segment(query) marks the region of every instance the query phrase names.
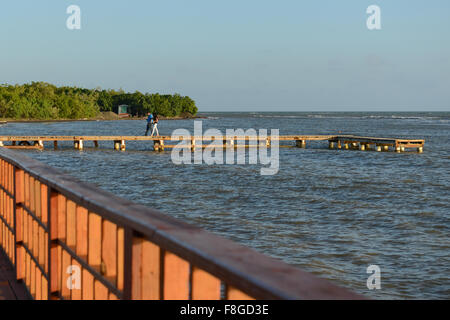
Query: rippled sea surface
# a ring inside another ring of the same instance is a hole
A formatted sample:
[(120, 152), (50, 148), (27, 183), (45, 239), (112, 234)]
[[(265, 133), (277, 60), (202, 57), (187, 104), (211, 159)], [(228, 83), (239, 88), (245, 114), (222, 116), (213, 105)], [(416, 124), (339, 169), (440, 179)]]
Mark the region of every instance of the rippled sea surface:
[[(278, 174), (271, 176), (260, 176), (261, 165), (176, 165), (172, 163), (170, 152), (153, 152), (151, 142), (127, 142), (127, 152), (113, 151), (113, 142), (100, 142), (100, 149), (94, 150), (90, 142), (85, 143), (86, 150), (74, 151), (71, 143), (60, 143), (61, 149), (54, 152), (51, 143), (45, 151), (19, 151), (128, 199), (142, 203), (185, 221), (201, 226), (215, 233), (297, 266), (371, 298), (441, 298), (450, 298), (450, 113), (204, 113), (203, 128), (231, 129), (236, 128), (279, 129), (281, 134), (349, 134), (384, 137), (426, 138), (425, 152), (421, 154), (415, 152), (395, 153), (327, 150), (327, 142), (310, 142), (306, 149), (280, 148), (280, 168)], [(118, 121), (46, 123), (11, 123), (0, 127), (0, 135), (144, 135), (145, 121)], [(184, 128), (193, 132), (194, 120), (160, 121), (159, 127), (161, 135), (170, 135), (174, 129)], [(381, 268), (381, 290), (368, 290), (366, 268), (373, 263)]]

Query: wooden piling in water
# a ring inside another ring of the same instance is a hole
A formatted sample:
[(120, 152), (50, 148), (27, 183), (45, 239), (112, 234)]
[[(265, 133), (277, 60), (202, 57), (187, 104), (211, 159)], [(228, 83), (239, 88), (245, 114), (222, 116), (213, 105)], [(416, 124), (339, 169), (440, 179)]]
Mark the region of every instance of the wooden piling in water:
[(296, 140), (296, 147), (301, 148), (306, 148), (306, 140)]
[(83, 140), (75, 140), (74, 143), (74, 149), (79, 150), (83, 150)]
[[(231, 148), (235, 147), (235, 141), (232, 139), (224, 139), (223, 142), (223, 147), (226, 148)], [(195, 146), (195, 143), (194, 144)]]
[[(126, 149), (126, 147), (125, 140), (115, 140), (114, 143), (114, 149), (120, 151), (125, 151)], [(97, 146), (98, 148), (98, 143)]]
[(154, 143), (154, 151), (164, 151), (164, 140), (155, 140)]

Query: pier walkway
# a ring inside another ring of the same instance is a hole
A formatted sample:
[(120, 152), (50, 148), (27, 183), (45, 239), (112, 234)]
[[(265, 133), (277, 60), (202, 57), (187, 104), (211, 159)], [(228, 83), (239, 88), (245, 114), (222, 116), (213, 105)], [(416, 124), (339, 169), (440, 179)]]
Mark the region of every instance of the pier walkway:
[[(248, 147), (262, 145), (270, 146), (275, 141), (289, 141), (293, 142), (292, 146), (301, 148), (305, 148), (308, 141), (328, 141), (329, 148), (361, 150), (390, 151), (402, 152), (408, 149), (414, 149), (418, 152), (423, 152), (425, 140), (421, 139), (386, 138), (368, 137), (349, 135), (282, 135), (277, 137), (245, 136), (193, 136), (185, 137), (159, 136), (155, 137), (139, 136), (0, 136), (0, 147), (17, 149), (26, 148), (44, 148), (46, 142), (52, 142), (54, 150), (58, 148), (58, 142), (67, 141), (73, 142), (74, 148), (80, 150), (84, 149), (86, 141), (92, 143), (93, 147), (99, 148), (99, 141), (112, 141), (115, 150), (126, 150), (126, 141), (132, 141), (153, 142), (153, 150), (158, 151), (162, 151), (167, 148), (189, 148), (193, 149), (197, 148), (220, 147)], [(178, 142), (178, 144), (169, 144), (166, 142)]]
[(23, 283), (16, 281), (14, 269), (8, 258), (0, 246), (0, 300), (27, 300), (30, 298), (27, 294), (26, 288)]

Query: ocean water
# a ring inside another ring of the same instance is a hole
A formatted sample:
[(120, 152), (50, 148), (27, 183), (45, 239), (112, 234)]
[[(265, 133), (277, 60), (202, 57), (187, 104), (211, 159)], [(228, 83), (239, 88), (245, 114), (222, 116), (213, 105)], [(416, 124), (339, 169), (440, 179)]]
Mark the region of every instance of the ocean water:
[[(45, 151), (19, 151), (68, 173), (75, 173), (79, 178), (126, 198), (141, 203), (282, 260), (368, 297), (376, 299), (450, 299), (450, 112), (443, 113), (202, 113), (202, 129), (215, 128), (223, 131), (236, 128), (279, 129), (281, 134), (352, 134), (365, 136), (419, 138), (426, 139), (425, 153), (365, 152), (327, 149), (327, 142), (309, 142), (306, 149), (280, 148), (279, 172), (272, 176), (260, 176), (261, 165), (175, 165), (171, 160), (171, 152), (152, 152), (152, 142), (127, 142), (127, 152), (113, 151), (112, 142), (100, 142), (100, 149), (96, 150), (86, 141), (84, 151), (74, 151), (71, 143), (60, 143), (60, 150), (54, 152), (51, 143)], [(0, 135), (144, 135), (146, 121), (117, 121), (46, 123), (10, 123), (0, 127)], [(160, 121), (159, 128), (161, 135), (170, 135), (175, 129), (184, 128), (193, 132), (194, 120)], [(381, 290), (369, 290), (366, 285), (368, 275), (365, 271), (369, 265), (378, 265), (381, 270)]]

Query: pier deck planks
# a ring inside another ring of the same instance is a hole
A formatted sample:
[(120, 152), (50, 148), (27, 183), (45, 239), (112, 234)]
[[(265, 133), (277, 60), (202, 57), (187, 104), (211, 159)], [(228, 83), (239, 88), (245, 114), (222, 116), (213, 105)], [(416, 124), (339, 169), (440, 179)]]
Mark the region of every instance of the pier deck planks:
[(26, 290), (23, 284), (16, 281), (13, 267), (6, 256), (0, 247), (0, 300), (28, 300), (29, 296), (27, 295)]

